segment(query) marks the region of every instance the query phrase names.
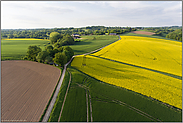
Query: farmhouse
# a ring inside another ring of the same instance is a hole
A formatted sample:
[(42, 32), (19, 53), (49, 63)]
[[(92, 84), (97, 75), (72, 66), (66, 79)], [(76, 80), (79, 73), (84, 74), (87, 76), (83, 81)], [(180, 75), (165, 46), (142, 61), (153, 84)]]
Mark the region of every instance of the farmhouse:
[(80, 35), (78, 34), (72, 34), (71, 36), (75, 39), (81, 38), (80, 37)]

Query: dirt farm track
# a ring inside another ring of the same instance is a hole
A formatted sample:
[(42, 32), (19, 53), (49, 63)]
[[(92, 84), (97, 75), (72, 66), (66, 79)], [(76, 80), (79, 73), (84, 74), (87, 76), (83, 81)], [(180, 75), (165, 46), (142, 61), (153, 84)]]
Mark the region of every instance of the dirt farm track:
[(55, 67), (48, 65), (35, 62), (27, 61), (20, 61), (22, 60), (16, 61), (1, 61), (1, 121), (4, 122), (35, 122), (39, 121), (40, 118), (43, 113), (46, 106), (54, 90), (59, 78), (61, 73), (59, 69)]

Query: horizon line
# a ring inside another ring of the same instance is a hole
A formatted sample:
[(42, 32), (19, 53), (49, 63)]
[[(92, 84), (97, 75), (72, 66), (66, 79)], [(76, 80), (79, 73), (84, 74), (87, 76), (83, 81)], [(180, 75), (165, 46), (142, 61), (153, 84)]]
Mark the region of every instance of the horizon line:
[[(83, 26), (81, 27), (44, 27), (30, 28), (1, 28), (1, 30), (13, 29), (11, 30), (16, 29), (14, 30), (19, 29), (49, 29), (62, 28), (80, 28), (89, 27), (93, 27), (91, 26)], [(152, 27), (175, 27), (173, 26), (178, 27), (182, 27), (182, 25), (171, 25), (169, 26), (102, 26), (105, 27), (130, 27), (134, 28), (141, 27), (145, 28)], [(96, 26), (95, 24), (94, 26)]]

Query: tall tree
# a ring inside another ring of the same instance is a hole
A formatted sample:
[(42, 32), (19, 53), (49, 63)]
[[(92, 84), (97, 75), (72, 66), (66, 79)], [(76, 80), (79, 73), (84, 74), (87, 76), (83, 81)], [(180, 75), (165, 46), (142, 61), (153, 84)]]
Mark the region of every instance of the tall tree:
[(51, 33), (50, 34), (50, 40), (52, 44), (56, 43), (58, 39), (60, 39), (62, 37), (61, 34), (60, 34), (57, 32), (53, 32)]

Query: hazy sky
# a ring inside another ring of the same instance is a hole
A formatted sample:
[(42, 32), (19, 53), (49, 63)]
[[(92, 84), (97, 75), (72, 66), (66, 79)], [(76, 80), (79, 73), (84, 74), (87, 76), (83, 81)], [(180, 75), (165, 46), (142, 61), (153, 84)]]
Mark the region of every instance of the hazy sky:
[(51, 1), (1, 1), (1, 29), (17, 29), (21, 28), (25, 29), (32, 28), (53, 28), (58, 27), (56, 28), (67, 27), (78, 27), (95, 26), (99, 25), (104, 26), (120, 26), (124, 27), (128, 26), (132, 27), (143, 26), (170, 26), (174, 25), (178, 26), (182, 26), (182, 2), (180, 1), (120, 1)]

